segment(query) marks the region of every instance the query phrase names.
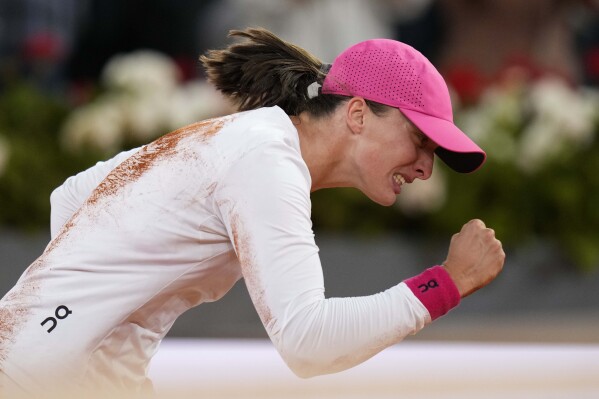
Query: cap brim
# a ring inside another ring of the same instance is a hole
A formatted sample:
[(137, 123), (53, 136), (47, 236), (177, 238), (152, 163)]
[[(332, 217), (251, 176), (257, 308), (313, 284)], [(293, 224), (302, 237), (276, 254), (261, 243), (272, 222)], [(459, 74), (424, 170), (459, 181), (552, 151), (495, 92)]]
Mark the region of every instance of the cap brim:
[(464, 133), (450, 121), (438, 118), (412, 110), (400, 109), (402, 113), (428, 137), (440, 146), (436, 150), (436, 155), (451, 168), (460, 173), (470, 173), (480, 168), (486, 160), (486, 153)]

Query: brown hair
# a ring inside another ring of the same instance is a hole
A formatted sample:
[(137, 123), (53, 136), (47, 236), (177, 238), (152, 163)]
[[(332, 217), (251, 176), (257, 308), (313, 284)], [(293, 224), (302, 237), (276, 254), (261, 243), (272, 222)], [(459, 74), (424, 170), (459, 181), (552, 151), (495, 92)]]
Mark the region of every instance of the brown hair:
[[(279, 106), (289, 115), (297, 115), (305, 110), (316, 117), (328, 115), (340, 104), (348, 100), (345, 96), (322, 94), (310, 99), (307, 92), (307, 87), (315, 81), (322, 85), (329, 66), (305, 50), (291, 43), (284, 41), (264, 28), (249, 28), (243, 31), (231, 30), (228, 36), (246, 39), (220, 50), (210, 50), (204, 55), (200, 56), (200, 60), (206, 70), (207, 78), (216, 88), (238, 105), (239, 110), (248, 110), (268, 106)], [(385, 106), (367, 100), (368, 104), (375, 114), (385, 113)]]

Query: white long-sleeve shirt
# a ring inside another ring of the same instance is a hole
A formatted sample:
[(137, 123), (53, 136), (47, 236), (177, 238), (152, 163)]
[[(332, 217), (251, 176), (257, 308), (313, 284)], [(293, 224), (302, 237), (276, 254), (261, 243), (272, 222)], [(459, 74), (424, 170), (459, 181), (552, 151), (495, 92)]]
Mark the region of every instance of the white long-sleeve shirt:
[(139, 391), (144, 384), (149, 361), (176, 318), (190, 307), (221, 298), (243, 276), (250, 296), (271, 340), (292, 371), (303, 377), (335, 372), (352, 367), (418, 330), (459, 302), (455, 287), (440, 267), (371, 296), (326, 299), (321, 265), (311, 226), (310, 175), (300, 151), (298, 133), (286, 114), (275, 106), (191, 124), (140, 148), (122, 153), (71, 178), (52, 193), (52, 240), (42, 255), (27, 269), (16, 285), (0, 302), (0, 371), (21, 388), (33, 392), (47, 390), (57, 383), (62, 388), (95, 388)]

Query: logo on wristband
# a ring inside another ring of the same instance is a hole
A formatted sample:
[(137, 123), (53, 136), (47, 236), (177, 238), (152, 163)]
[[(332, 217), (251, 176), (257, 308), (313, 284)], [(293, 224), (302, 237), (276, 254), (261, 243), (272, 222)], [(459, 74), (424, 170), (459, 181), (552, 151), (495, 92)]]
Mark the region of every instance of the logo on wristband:
[(419, 288), (421, 293), (425, 293), (426, 292), (430, 289), (433, 289), (439, 287), (439, 286), (438, 282), (434, 279), (432, 279), (427, 282), (428, 283), (422, 284), (421, 284), (417, 287)]

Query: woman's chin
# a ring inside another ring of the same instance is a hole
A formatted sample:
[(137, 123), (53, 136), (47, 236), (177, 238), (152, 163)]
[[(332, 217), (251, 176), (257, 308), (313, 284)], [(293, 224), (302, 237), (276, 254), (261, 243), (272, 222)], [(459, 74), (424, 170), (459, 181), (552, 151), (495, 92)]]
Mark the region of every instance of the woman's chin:
[(380, 205), (386, 207), (391, 206), (395, 203), (397, 199), (397, 196), (394, 192), (393, 195), (377, 196), (379, 197), (369, 196), (371, 200)]

